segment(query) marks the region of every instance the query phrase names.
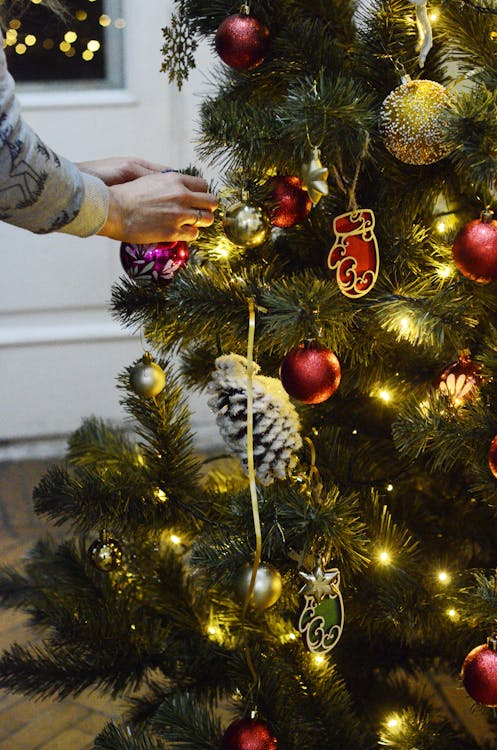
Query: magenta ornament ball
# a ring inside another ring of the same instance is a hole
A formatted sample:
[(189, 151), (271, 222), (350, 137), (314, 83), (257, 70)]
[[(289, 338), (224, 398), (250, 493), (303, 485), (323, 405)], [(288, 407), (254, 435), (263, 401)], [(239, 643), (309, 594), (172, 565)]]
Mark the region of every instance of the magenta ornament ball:
[(120, 258), (123, 269), (130, 278), (140, 284), (150, 284), (167, 285), (173, 278), (177, 271), (185, 265), (189, 256), (188, 244), (183, 241), (142, 244), (121, 243), (120, 252)]

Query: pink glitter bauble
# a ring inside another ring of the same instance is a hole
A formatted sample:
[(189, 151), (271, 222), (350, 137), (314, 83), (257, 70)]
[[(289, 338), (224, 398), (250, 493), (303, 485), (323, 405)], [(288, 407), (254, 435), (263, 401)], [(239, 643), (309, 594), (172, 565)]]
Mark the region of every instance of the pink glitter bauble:
[(491, 648), (486, 644), (482, 644), (473, 649), (466, 657), (462, 666), (461, 675), (464, 687), (470, 696), (474, 700), (489, 707), (497, 707), (497, 652)]
[(188, 244), (183, 241), (161, 243), (139, 244), (121, 243), (120, 254), (121, 263), (128, 276), (139, 284), (147, 284), (154, 283), (160, 285), (167, 285), (173, 278), (176, 272), (184, 266), (189, 256)]

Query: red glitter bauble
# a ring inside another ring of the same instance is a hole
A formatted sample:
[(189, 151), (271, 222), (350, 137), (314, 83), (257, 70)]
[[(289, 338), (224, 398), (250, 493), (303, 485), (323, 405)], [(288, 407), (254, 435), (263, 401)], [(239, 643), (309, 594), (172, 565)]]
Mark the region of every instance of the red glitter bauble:
[(338, 387), (341, 379), (341, 370), (339, 361), (333, 352), (312, 342), (304, 342), (287, 353), (280, 366), (280, 379), (285, 390), (292, 398), (307, 404), (319, 404), (332, 396)]
[(488, 462), (490, 470), (494, 477), (497, 479), (497, 434), (491, 442), (490, 447), (488, 453)]
[(130, 278), (140, 284), (154, 283), (160, 285), (167, 285), (172, 279), (177, 271), (185, 265), (189, 256), (188, 244), (182, 241), (142, 244), (121, 243), (120, 252), (120, 258), (123, 268)]
[(478, 394), (478, 386), (481, 382), (482, 378), (479, 374), (480, 366), (472, 362), (466, 354), (461, 354), (458, 360), (450, 364), (441, 372), (436, 381), (435, 385), (442, 394), (446, 395), (454, 406), (459, 406), (473, 399)]
[(472, 221), (465, 225), (458, 233), (455, 238), (452, 250), (455, 264), (461, 273), (467, 277), (479, 283), (487, 283), (497, 278), (497, 221), (482, 218)]
[(258, 66), (264, 61), (269, 49), (269, 29), (257, 19), (247, 14), (239, 13), (230, 16), (223, 21), (216, 32), (215, 41), (215, 48), (221, 59), (232, 68), (240, 70), (249, 70)]
[(248, 718), (242, 718), (232, 723), (227, 729), (223, 737), (222, 744), (222, 750), (276, 750), (277, 746), (277, 739), (273, 734), (268, 724), (261, 720)]
[(274, 206), (271, 212), (271, 223), (275, 226), (283, 228), (292, 226), (303, 221), (309, 214), (313, 205), (308, 192), (302, 188), (302, 182), (297, 176), (278, 176), (271, 180), (272, 187), (271, 200)]
[(483, 644), (473, 649), (466, 657), (462, 666), (461, 675), (464, 687), (470, 696), (474, 700), (489, 707), (497, 707), (497, 652), (487, 644)]

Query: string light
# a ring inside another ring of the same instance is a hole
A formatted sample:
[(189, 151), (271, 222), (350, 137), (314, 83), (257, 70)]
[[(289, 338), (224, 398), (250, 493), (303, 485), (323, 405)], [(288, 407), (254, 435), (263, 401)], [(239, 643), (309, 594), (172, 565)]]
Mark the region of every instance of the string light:
[(446, 265), (447, 266), (440, 266), (437, 270), (437, 274), (442, 278), (449, 278), (452, 274), (452, 269), (450, 266)]
[(390, 563), (391, 561), (391, 557), (390, 553), (386, 550), (384, 550), (379, 553), (378, 558), (381, 563), (386, 565)]
[(158, 502), (166, 502), (167, 500), (167, 496), (165, 492), (161, 489), (160, 488), (155, 491), (155, 496)]
[(86, 48), (92, 52), (97, 52), (100, 48), (100, 42), (97, 40), (93, 40), (93, 39), (89, 41)]
[(391, 399), (391, 395), (388, 390), (384, 389), (383, 389), (379, 391), (379, 398), (385, 402), (386, 403), (390, 402)]
[(324, 665), (325, 661), (325, 657), (323, 655), (319, 654), (313, 654), (313, 661), (315, 665), (319, 667)]
[(386, 720), (386, 725), (390, 730), (395, 729), (400, 727), (400, 720), (398, 716), (393, 716)]
[(67, 31), (64, 35), (64, 40), (69, 43), (74, 43), (77, 39), (77, 33), (71, 30)]
[(443, 584), (448, 584), (450, 581), (450, 577), (447, 572), (442, 570), (441, 572), (440, 570), (437, 576), (439, 582)]
[(394, 488), (395, 487), (391, 484), (389, 484), (386, 486), (386, 490), (389, 492), (392, 492)]
[(108, 15), (104, 14), (102, 15), (101, 15), (99, 19), (99, 23), (102, 27), (106, 27), (110, 25), (112, 21), (112, 20)]
[(452, 608), (448, 610), (447, 611), (446, 613), (449, 618), (454, 619), (457, 617), (457, 611)]
[(170, 539), (171, 543), (175, 545), (180, 545), (181, 543), (181, 538), (179, 537), (175, 534), (171, 534)]

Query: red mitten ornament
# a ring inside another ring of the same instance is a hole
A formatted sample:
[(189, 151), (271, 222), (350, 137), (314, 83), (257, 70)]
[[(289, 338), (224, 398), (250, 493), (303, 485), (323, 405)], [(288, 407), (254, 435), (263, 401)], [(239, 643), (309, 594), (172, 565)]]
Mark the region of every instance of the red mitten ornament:
[(497, 278), (497, 221), (493, 220), (493, 211), (486, 210), (481, 213), (480, 218), (466, 224), (458, 233), (455, 238), (452, 251), (455, 264), (461, 273), (474, 281), (481, 283), (487, 283)]
[(369, 209), (359, 209), (337, 216), (333, 222), (333, 230), (335, 234), (335, 241), (328, 257), (328, 267), (332, 270), (336, 270), (336, 278), (340, 291), (346, 296), (352, 298), (358, 298), (363, 296), (371, 290), (377, 279), (379, 271), (379, 252), (377, 240), (374, 232), (375, 218), (373, 211)]

